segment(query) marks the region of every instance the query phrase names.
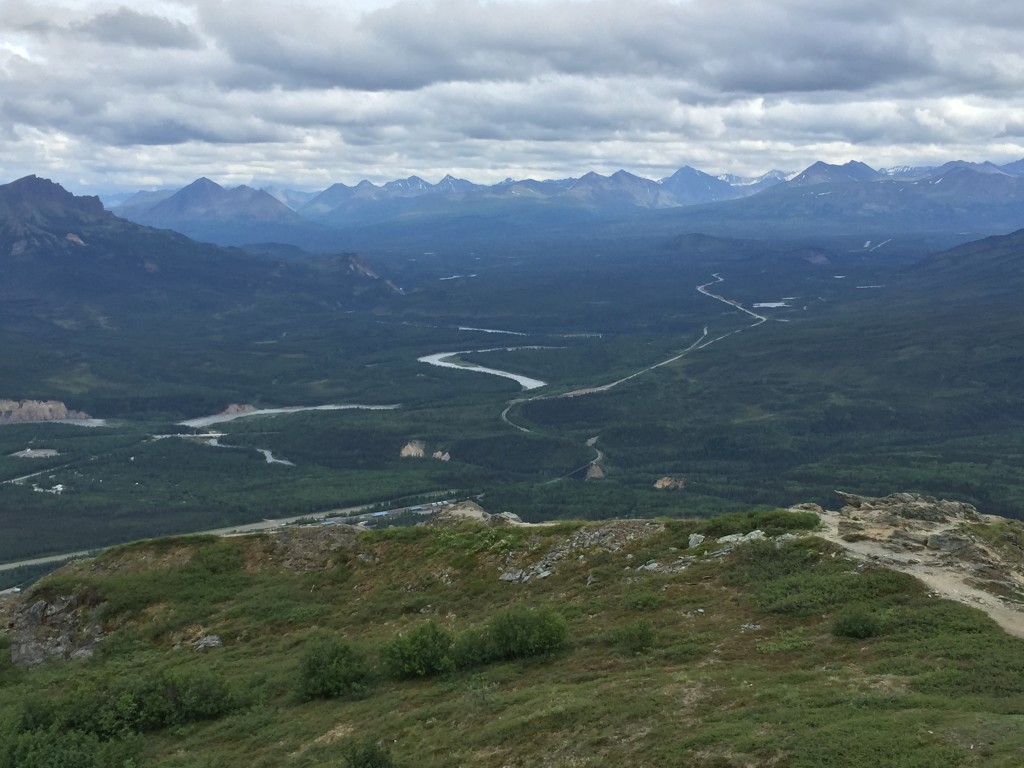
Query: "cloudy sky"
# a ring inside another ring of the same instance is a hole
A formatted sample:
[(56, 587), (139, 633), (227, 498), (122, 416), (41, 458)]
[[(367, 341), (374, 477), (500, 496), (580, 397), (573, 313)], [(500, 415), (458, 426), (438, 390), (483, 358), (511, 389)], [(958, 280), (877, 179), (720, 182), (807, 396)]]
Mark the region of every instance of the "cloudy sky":
[(0, 0), (0, 183), (35, 172), (80, 193), (183, 184), (203, 174), (225, 184), (274, 183), (309, 189), (367, 178), (375, 182), (416, 174), (434, 182), (447, 173), (483, 183), (510, 177), (556, 178), (623, 169), (657, 179), (686, 164), (714, 173), (760, 174), (770, 169), (798, 170), (818, 159), (839, 163), (856, 158), (877, 167), (953, 160), (1009, 162), (1024, 157), (1024, 8), (1020, 0), (504, 0), (136, 0), (129, 6), (103, 0)]

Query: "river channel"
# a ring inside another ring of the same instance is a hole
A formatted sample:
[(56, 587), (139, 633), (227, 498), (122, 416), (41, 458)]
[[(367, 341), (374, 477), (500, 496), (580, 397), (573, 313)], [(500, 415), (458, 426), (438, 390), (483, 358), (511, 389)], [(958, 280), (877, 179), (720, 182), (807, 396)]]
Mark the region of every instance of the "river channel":
[(526, 346), (524, 347), (503, 347), (486, 349), (445, 352), (419, 357), (418, 361), (439, 367), (494, 375), (514, 380), (522, 386), (524, 390), (531, 390), (546, 386), (547, 382), (513, 373), (465, 362), (450, 362), (450, 359), (465, 354), (482, 353), (500, 351), (513, 351), (521, 349), (542, 349), (550, 347)]
[(338, 404), (336, 405), (308, 406), (274, 408), (225, 413), (178, 422), (179, 426), (184, 426), (200, 428), (253, 416), (284, 414), (306, 411), (323, 411), (356, 409), (365, 410), (390, 410), (398, 408), (398, 405), (373, 405), (351, 404)]

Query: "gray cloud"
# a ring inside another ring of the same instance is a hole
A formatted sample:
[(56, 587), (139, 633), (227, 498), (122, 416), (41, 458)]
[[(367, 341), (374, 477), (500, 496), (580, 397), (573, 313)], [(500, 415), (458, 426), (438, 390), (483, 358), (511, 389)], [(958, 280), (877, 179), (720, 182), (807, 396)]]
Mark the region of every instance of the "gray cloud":
[(122, 7), (114, 11), (101, 13), (86, 21), (74, 25), (72, 30), (92, 37), (99, 42), (136, 46), (146, 48), (176, 48), (195, 49), (201, 47), (200, 37), (185, 24), (157, 16), (139, 13)]
[(796, 170), (818, 158), (836, 162), (857, 158), (877, 166), (951, 159), (1011, 161), (1024, 155), (1024, 52), (1017, 43), (1024, 31), (1024, 7), (1017, 2), (965, 0), (777, 0), (771, 3), (578, 0), (365, 0), (343, 4), (309, 0), (303, 5), (262, 0), (145, 0), (129, 8), (100, 0), (59, 7), (54, 0), (0, 0), (0, 123), (7, 137), (0, 149), (0, 169), (5, 177), (44, 172), (75, 186), (179, 183), (204, 174), (242, 182), (253, 176), (313, 187), (417, 173), (429, 178), (451, 171), (482, 182), (512, 176), (564, 176), (623, 168), (657, 178), (686, 163), (711, 171), (754, 173), (777, 167)]

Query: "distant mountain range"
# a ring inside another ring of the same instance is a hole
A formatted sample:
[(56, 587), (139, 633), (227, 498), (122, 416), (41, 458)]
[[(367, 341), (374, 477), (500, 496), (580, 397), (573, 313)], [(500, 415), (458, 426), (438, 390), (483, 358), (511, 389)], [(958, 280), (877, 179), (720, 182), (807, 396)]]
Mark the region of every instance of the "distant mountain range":
[(203, 177), (178, 191), (140, 192), (111, 209), (115, 214), (142, 224), (173, 229), (197, 239), (232, 245), (266, 242), (290, 243), (312, 250), (332, 250), (342, 243), (363, 247), (387, 244), (390, 238), (409, 237), (410, 229), (451, 239), (558, 229), (567, 232), (582, 226), (634, 225), (652, 232), (702, 232), (721, 235), (802, 234), (816, 229), (830, 233), (872, 230), (895, 232), (967, 232), (980, 235), (1008, 232), (1024, 226), (1024, 160), (1002, 166), (956, 161), (937, 167), (905, 167), (877, 170), (855, 160), (842, 165), (817, 162), (796, 175), (774, 170), (756, 179), (711, 175), (688, 166), (657, 182), (622, 170), (608, 176), (594, 173), (564, 180), (508, 180), (485, 186), (448, 175), (434, 185), (415, 175), (378, 185), (365, 180), (353, 186), (337, 183), (316, 194), (276, 188), (223, 187)]
[[(295, 254), (255, 253), (197, 242), (177, 233), (133, 223), (106, 211), (97, 197), (76, 197), (50, 180), (29, 176), (0, 187), (0, 320), (23, 320), (55, 312), (75, 314), (75, 306), (84, 300), (129, 309), (129, 304), (153, 314), (159, 306), (216, 309), (259, 296), (278, 296), (291, 300), (295, 294), (331, 300), (369, 292), (382, 295), (398, 290), (377, 276), (359, 257), (343, 254), (295, 259)], [(188, 195), (208, 200), (206, 210), (226, 216), (218, 185), (201, 181), (189, 186)], [(278, 203), (263, 192), (231, 190), (235, 199), (255, 201), (259, 208), (242, 206), (239, 210), (263, 210), (262, 197)], [(166, 198), (153, 207), (168, 215), (183, 201), (181, 193)]]

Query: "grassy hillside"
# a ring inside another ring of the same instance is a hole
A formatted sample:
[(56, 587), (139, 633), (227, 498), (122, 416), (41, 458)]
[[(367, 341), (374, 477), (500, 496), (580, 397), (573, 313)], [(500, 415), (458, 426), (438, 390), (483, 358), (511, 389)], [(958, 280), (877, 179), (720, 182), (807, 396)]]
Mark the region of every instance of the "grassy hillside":
[[(1018, 766), (1024, 757), (1019, 717), (1024, 707), (1024, 646), (975, 609), (931, 597), (912, 577), (848, 560), (814, 536), (725, 546), (714, 537), (760, 528), (771, 538), (817, 525), (815, 514), (765, 512), (726, 516), (712, 521), (626, 521), (534, 527), (463, 523), (359, 533), (343, 527), (304, 529), (241, 538), (172, 539), (126, 546), (61, 571), (37, 585), (26, 601), (48, 601), (55, 626), (30, 625), (35, 637), (103, 635), (90, 658), (19, 668), (4, 660), (0, 680), (0, 765), (163, 766), (561, 766), (566, 765), (855, 767)], [(222, 645), (197, 652), (196, 642), (213, 634)], [(8, 642), (23, 648), (25, 618)], [(690, 548), (693, 532), (709, 538)]]

